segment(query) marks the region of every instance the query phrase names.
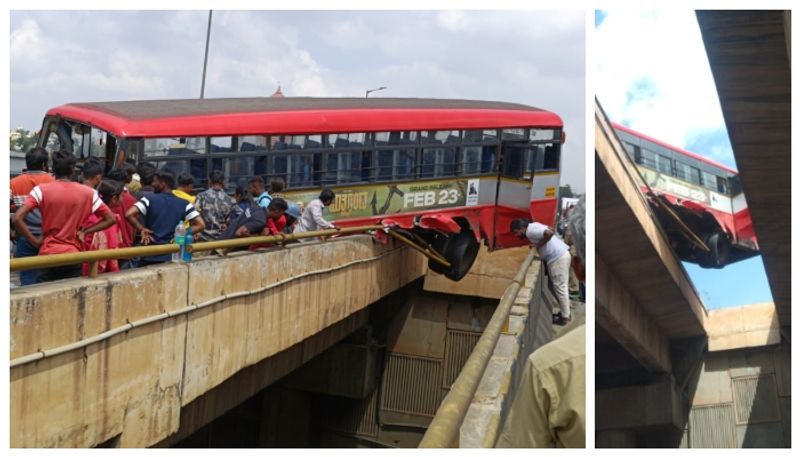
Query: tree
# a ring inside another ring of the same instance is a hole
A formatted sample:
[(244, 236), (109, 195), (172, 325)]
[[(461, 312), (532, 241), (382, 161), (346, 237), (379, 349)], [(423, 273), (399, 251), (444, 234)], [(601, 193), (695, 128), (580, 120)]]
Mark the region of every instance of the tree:
[(31, 148), (35, 146), (38, 136), (38, 132), (33, 133), (21, 127), (19, 127), (10, 131), (10, 146), (12, 150), (17, 151), (26, 152)]
[(559, 196), (562, 198), (571, 198), (575, 197), (575, 195), (572, 190), (570, 185), (568, 184), (559, 187)]

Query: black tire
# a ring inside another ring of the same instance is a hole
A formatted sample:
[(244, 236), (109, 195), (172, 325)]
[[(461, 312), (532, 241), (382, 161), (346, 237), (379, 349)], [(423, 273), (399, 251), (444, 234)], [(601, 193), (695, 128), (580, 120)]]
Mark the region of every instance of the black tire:
[(705, 268), (715, 268), (720, 269), (729, 263), (732, 246), (727, 235), (718, 231), (714, 231), (703, 240), (709, 248), (710, 252), (704, 254), (704, 258), (699, 265)]
[(434, 242), (433, 247), (445, 257), (451, 265), (449, 269), (443, 266), (439, 263), (429, 259), (428, 264), (430, 269), (445, 276), (454, 281), (460, 281), (468, 272), (476, 259), (479, 249), (479, 244), (471, 232), (463, 232), (456, 235), (452, 235), (447, 237), (438, 237)]

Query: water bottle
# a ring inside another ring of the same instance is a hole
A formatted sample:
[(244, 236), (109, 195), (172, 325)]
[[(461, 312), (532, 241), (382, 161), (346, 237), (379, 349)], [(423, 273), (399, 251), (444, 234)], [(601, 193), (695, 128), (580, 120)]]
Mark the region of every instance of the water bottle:
[(182, 260), (182, 256), (184, 249), (186, 233), (186, 229), (182, 221), (177, 224), (174, 233), (174, 241), (180, 248), (178, 252), (172, 252), (172, 262), (178, 263)]
[(192, 261), (192, 253), (190, 249), (191, 245), (193, 241), (193, 237), (191, 227), (186, 230), (184, 244), (182, 248), (182, 261), (187, 263)]

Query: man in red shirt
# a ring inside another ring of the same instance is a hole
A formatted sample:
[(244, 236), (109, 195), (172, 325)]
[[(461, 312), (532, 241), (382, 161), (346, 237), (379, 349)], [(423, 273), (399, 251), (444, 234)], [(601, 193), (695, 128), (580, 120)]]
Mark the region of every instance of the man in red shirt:
[[(286, 225), (286, 220), (285, 213), (289, 206), (283, 198), (273, 198), (267, 208), (267, 214), (266, 225), (259, 236), (271, 236), (281, 234)], [(260, 248), (264, 248), (272, 246), (271, 242), (264, 244), (255, 244), (250, 246), (248, 249), (252, 251)]]
[[(26, 171), (11, 180), (10, 185), (11, 203), (10, 207), (12, 212), (23, 206), (25, 200), (36, 185), (54, 182), (54, 179), (48, 172), (48, 166), (49, 154), (45, 149), (37, 147), (29, 150), (26, 154)], [(15, 257), (18, 258), (38, 255), (38, 249), (34, 247), (24, 237), (20, 236), (16, 238)], [(25, 222), (33, 235), (37, 237), (41, 235), (41, 214), (37, 209), (26, 214)], [(39, 270), (24, 270), (20, 272), (21, 286), (35, 284), (38, 280)]]
[[(96, 191), (87, 186), (71, 181), (76, 161), (70, 152), (61, 150), (53, 153), (52, 158), (56, 181), (34, 187), (22, 206), (14, 214), (14, 224), (19, 233), (33, 246), (39, 249), (40, 255), (80, 252), (83, 237), (87, 234), (103, 230), (115, 223), (114, 216), (98, 195)], [(81, 276), (81, 264), (43, 269), (39, 277), (39, 282)], [(40, 209), (42, 217), (42, 234), (40, 238), (33, 235), (25, 222), (26, 215), (36, 209)], [(99, 222), (81, 230), (81, 225), (92, 213), (102, 218)]]

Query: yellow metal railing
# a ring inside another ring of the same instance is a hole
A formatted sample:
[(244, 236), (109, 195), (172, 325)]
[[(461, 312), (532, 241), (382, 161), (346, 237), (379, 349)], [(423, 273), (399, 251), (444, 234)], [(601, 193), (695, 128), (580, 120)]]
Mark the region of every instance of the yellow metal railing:
[[(96, 276), (97, 272), (96, 266), (98, 261), (116, 259), (124, 259), (157, 255), (170, 254), (179, 251), (179, 245), (174, 244), (144, 246), (105, 250), (15, 258), (10, 260), (10, 270), (14, 271), (56, 267), (89, 262), (92, 267), (90, 276)], [(259, 236), (217, 241), (192, 243), (189, 247), (190, 252), (196, 252), (243, 247), (255, 244), (278, 243), (306, 238), (325, 237), (363, 233), (375, 230), (382, 230), (384, 226), (378, 225), (330, 229), (305, 232), (294, 234), (283, 234), (272, 236)]]
[(494, 313), (479, 340), (449, 392), (438, 409), (423, 438), (418, 447), (423, 448), (441, 448), (450, 447), (457, 443), (458, 433), (490, 359), (493, 353), (500, 335), (507, 321), (511, 308), (524, 281), (525, 275), (535, 256), (533, 248), (522, 264), (512, 282), (506, 289)]
[[(77, 264), (86, 262), (90, 264), (90, 277), (97, 277), (97, 266), (99, 261), (169, 254), (180, 251), (179, 245), (174, 244), (143, 246), (115, 249), (15, 258), (10, 260), (10, 270), (15, 271), (56, 267)], [(198, 252), (222, 249), (231, 249), (255, 244), (282, 243), (307, 238), (349, 235), (387, 229), (381, 225), (362, 226), (330, 229), (289, 234), (282, 234), (271, 236), (257, 236), (216, 241), (192, 243), (188, 248), (190, 252)], [(429, 258), (449, 268), (451, 264), (438, 253), (434, 251), (428, 246), (421, 246), (397, 233), (389, 227), (388, 233), (394, 238), (408, 245)]]

